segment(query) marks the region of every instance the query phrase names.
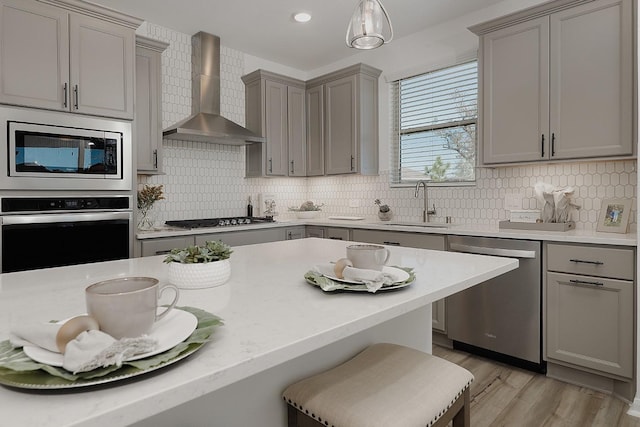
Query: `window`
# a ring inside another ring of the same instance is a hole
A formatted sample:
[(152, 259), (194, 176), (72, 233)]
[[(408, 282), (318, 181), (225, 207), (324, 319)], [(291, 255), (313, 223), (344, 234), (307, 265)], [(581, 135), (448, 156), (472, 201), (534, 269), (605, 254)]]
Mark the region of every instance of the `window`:
[(395, 116), (392, 122), (393, 135), (392, 142), (393, 151), (392, 184), (414, 183), (419, 180), (426, 180), (436, 183), (462, 183), (475, 181), (476, 134), (477, 108), (477, 60), (471, 61), (397, 81), (392, 86), (393, 111)]

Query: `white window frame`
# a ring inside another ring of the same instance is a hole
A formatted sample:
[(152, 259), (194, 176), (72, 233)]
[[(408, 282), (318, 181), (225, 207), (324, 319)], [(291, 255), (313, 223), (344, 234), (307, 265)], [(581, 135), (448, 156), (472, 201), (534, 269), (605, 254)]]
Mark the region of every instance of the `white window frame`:
[[(422, 75), (472, 62), (478, 62), (477, 57), (469, 55), (459, 59), (455, 62), (432, 67), (420, 73), (415, 73), (409, 76), (394, 79), (390, 83), (390, 127), (391, 131), (390, 140), (390, 187), (405, 187), (414, 186), (420, 179), (407, 179), (401, 180), (400, 173), (400, 96), (399, 91), (400, 81)], [(473, 166), (475, 170), (473, 181), (431, 181), (427, 175), (423, 179), (428, 181), (430, 186), (454, 187), (462, 187), (475, 186), (477, 178), (477, 155), (478, 149), (477, 145), (478, 137), (478, 114), (475, 118), (470, 120), (462, 120), (449, 122), (432, 126), (423, 126), (412, 129), (410, 133), (422, 132), (431, 130), (451, 128), (476, 123), (475, 136), (475, 157)], [(478, 107), (479, 98), (477, 99), (476, 106)]]

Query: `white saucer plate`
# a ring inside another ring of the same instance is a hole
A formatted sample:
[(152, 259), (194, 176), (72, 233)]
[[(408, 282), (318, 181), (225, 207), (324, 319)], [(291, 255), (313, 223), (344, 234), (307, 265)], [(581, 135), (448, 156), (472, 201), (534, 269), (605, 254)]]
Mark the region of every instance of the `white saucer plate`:
[[(336, 278), (333, 269), (333, 264), (324, 264), (322, 265), (318, 265), (315, 267), (317, 271), (325, 277), (334, 281), (345, 283), (356, 284), (363, 284), (363, 281), (358, 280), (340, 279)], [(394, 285), (401, 283), (405, 281), (410, 277), (409, 273), (404, 270), (395, 267), (383, 266), (382, 272), (390, 275), (393, 279)]]
[[(178, 309), (173, 309), (170, 313), (152, 326), (148, 336), (158, 341), (158, 345), (155, 350), (145, 353), (139, 354), (125, 360), (126, 361), (138, 360), (156, 355), (166, 351), (172, 348), (189, 337), (197, 327), (198, 321), (194, 315), (186, 311)], [(52, 366), (62, 367), (64, 358), (63, 354), (54, 352), (35, 346), (24, 346), (23, 350), (26, 355), (36, 362)]]

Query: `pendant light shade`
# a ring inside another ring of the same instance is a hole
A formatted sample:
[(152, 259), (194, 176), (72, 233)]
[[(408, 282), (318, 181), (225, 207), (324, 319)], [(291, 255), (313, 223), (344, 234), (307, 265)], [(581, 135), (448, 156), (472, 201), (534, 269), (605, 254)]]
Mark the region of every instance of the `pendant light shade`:
[(347, 30), (346, 39), (346, 44), (350, 47), (360, 49), (373, 49), (391, 41), (393, 37), (393, 29), (388, 15), (385, 9), (379, 0), (360, 0), (354, 11)]

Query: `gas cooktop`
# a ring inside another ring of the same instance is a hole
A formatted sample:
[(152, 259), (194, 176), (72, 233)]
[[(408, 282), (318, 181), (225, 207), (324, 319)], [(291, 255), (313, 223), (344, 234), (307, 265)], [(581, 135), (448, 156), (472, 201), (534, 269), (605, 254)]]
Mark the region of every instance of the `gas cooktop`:
[(189, 229), (198, 228), (208, 228), (213, 227), (246, 225), (266, 223), (274, 222), (273, 217), (230, 217), (226, 218), (215, 218), (165, 221), (165, 224), (170, 226)]

